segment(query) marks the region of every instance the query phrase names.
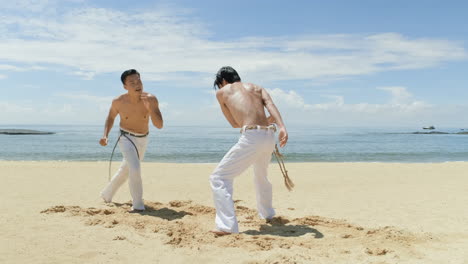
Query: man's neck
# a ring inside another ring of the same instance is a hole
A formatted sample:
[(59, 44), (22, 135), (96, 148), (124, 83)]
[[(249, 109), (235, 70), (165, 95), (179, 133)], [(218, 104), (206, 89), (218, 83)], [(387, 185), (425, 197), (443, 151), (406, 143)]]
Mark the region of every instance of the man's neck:
[(140, 95), (138, 94), (132, 94), (128, 93), (128, 97), (131, 103), (136, 103), (140, 101)]

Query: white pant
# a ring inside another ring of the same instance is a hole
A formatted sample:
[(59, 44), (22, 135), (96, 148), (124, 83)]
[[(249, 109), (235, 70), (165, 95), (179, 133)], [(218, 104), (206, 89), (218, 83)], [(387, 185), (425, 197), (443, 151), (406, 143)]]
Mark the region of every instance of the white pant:
[[(140, 161), (143, 160), (147, 145), (148, 137), (136, 137), (129, 135), (120, 135), (119, 147), (123, 156), (123, 160), (119, 169), (108, 184), (101, 193), (101, 197), (107, 202), (111, 202), (114, 195), (119, 188), (128, 178), (130, 191), (132, 198), (133, 209), (144, 210), (142, 181), (141, 176), (141, 170)], [(129, 140), (133, 142), (138, 149), (139, 159), (135, 148)]]
[(257, 207), (260, 218), (271, 219), (275, 214), (272, 204), (272, 186), (267, 177), (267, 171), (275, 143), (274, 131), (270, 130), (246, 130), (242, 134), (237, 144), (233, 146), (220, 162), (210, 177), (210, 181), (216, 209), (216, 217), (215, 221), (217, 230), (233, 233), (238, 233), (238, 223), (236, 217), (233, 199), (232, 200), (233, 188), (233, 179), (244, 171), (251, 165), (253, 165), (254, 171), (254, 180), (256, 191)]

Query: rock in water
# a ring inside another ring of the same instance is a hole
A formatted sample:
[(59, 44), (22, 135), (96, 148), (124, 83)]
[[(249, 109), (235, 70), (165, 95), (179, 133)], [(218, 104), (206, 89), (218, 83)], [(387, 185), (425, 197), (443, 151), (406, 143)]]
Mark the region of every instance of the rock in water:
[(0, 129), (0, 134), (13, 135), (40, 135), (55, 134), (55, 132), (42, 131), (25, 129)]

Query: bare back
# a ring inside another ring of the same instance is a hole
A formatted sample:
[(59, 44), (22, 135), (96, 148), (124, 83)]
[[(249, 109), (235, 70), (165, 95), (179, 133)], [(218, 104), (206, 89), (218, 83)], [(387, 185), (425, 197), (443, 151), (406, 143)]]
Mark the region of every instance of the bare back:
[(220, 91), (222, 98), (225, 105), (229, 110), (234, 119), (239, 126), (250, 125), (258, 125), (265, 126), (269, 124), (264, 110), (265, 104), (262, 95), (262, 88), (256, 85), (248, 83), (238, 82), (224, 86)]

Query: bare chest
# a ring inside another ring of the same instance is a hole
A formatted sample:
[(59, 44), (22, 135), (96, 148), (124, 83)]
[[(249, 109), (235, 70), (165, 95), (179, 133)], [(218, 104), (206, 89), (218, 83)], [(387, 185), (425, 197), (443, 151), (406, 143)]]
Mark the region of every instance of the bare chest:
[(136, 122), (134, 121), (140, 122), (148, 119), (149, 114), (147, 110), (144, 106), (143, 103), (139, 102), (141, 103), (122, 103), (119, 110), (119, 113), (121, 121), (123, 121)]

